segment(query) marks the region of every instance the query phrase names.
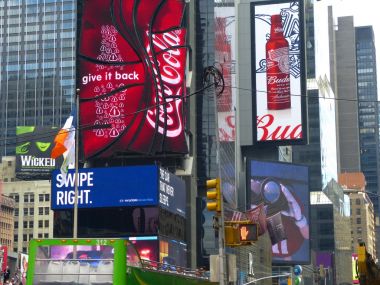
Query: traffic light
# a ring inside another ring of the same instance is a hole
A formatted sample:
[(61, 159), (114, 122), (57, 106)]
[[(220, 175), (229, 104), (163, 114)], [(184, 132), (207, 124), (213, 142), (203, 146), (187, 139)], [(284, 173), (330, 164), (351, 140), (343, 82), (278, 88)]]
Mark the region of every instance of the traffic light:
[(221, 179), (217, 178), (216, 179), (208, 180), (206, 181), (207, 195), (207, 199), (212, 201), (207, 201), (207, 208), (210, 212), (211, 211), (221, 212), (221, 208), (222, 198), (220, 184), (220, 180)]

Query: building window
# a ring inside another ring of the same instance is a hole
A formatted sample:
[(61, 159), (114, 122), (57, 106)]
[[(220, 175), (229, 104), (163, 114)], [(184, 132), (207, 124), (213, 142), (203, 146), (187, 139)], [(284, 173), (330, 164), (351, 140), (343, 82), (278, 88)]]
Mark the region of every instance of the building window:
[(45, 194), (45, 200), (46, 202), (50, 201), (50, 197), (49, 194)]
[(19, 216), (19, 209), (15, 209), (14, 214), (15, 216)]
[(44, 200), (44, 195), (43, 194), (39, 194), (39, 202), (43, 202)]
[(25, 247), (23, 247), (23, 252), (26, 253), (27, 252), (27, 248)]
[(30, 194), (30, 200), (28, 201), (33, 202), (34, 202), (34, 194)]
[(44, 208), (43, 207), (39, 207), (39, 215), (43, 215), (43, 212)]
[(18, 242), (18, 235), (14, 235), (14, 242)]
[(326, 210), (318, 210), (318, 214), (317, 214), (319, 219), (322, 220), (332, 220), (333, 218), (333, 216), (332, 211)]
[(41, 220), (38, 221), (38, 226), (39, 228), (43, 228), (43, 221)]
[(32, 217), (34, 214), (34, 208), (29, 208), (29, 213)]
[(28, 222), (26, 221), (23, 222), (23, 227), (26, 228), (28, 228)]
[(325, 239), (320, 239), (319, 242), (319, 246), (321, 250), (329, 250), (333, 248), (334, 246), (334, 240), (332, 239), (327, 238)]
[(50, 211), (49, 207), (45, 207), (45, 215), (49, 215), (49, 209)]
[(38, 236), (38, 238), (42, 238), (43, 237), (42, 233), (39, 233)]
[(24, 208), (24, 216), (27, 216), (28, 214), (28, 208)]
[(29, 221), (29, 228), (33, 228), (34, 224), (34, 222), (33, 221)]
[(319, 226), (319, 233), (322, 235), (327, 235), (331, 233), (332, 229), (332, 225), (329, 223), (321, 223), (317, 226)]
[(361, 209), (359, 208), (356, 209), (356, 214), (359, 215), (361, 215)]
[(23, 236), (23, 241), (27, 241), (27, 235), (25, 233)]
[(356, 220), (356, 224), (361, 224), (361, 218), (357, 218)]
[(19, 196), (17, 193), (14, 197), (15, 202), (18, 203), (19, 203)]
[(27, 194), (25, 194), (24, 197), (24, 202), (28, 202), (28, 198), (29, 198)]
[(356, 205), (360, 205), (361, 203), (360, 199), (356, 199)]
[(14, 228), (17, 229), (18, 229), (18, 221), (15, 221), (14, 224)]
[(49, 237), (48, 233), (45, 233), (44, 236), (44, 238), (48, 238)]
[(50, 227), (49, 226), (49, 220), (46, 220), (44, 221), (45, 227), (46, 228)]

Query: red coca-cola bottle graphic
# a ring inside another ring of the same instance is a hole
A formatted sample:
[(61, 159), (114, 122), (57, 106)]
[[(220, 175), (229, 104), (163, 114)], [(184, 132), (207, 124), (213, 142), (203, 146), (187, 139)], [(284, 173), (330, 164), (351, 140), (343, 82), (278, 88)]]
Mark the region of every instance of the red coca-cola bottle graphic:
[(270, 110), (274, 110), (287, 109), (291, 107), (290, 86), (289, 59), (289, 45), (283, 34), (282, 20), (281, 15), (277, 14), (271, 16), (271, 28), (270, 37), (266, 45), (267, 78), (267, 108)]

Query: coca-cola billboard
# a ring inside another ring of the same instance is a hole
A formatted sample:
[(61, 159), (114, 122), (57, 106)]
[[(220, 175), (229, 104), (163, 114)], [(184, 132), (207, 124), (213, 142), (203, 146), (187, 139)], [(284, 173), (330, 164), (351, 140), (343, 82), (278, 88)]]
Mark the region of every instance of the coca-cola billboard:
[(186, 42), (186, 30), (183, 24), (185, 1), (133, 0), (84, 0), (81, 8), (79, 49), (77, 58), (78, 76), (77, 84), (80, 102), (81, 141), (85, 158), (110, 156), (118, 152), (131, 153), (140, 153), (153, 155), (163, 153), (187, 153), (187, 145), (184, 133), (184, 101), (186, 96), (185, 73), (187, 49)]
[(302, 143), (306, 142), (306, 89), (303, 25), (303, 5), (302, 1), (277, 1), (251, 2), (252, 61), (252, 85), (254, 98), (253, 103), (253, 117), (256, 121), (256, 127), (253, 132), (255, 142), (274, 142), (279, 144)]

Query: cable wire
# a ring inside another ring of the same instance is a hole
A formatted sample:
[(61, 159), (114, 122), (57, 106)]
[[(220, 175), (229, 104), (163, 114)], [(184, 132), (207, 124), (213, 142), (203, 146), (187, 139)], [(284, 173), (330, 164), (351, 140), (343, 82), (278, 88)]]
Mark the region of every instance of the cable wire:
[[(31, 140), (37, 140), (51, 138), (52, 134), (54, 134), (54, 129), (41, 133), (36, 134), (24, 135), (22, 139), (18, 136), (14, 136), (0, 139), (0, 146), (9, 145), (13, 145), (13, 142), (8, 142), (4, 143), (4, 141), (17, 140), (18, 145), (19, 144), (27, 142)], [(219, 84), (224, 81), (219, 80), (214, 82), (209, 83), (202, 88), (194, 92), (179, 98), (177, 96), (171, 100), (183, 100), (199, 94), (212, 87), (219, 88)], [(141, 113), (171, 103), (169, 102), (159, 102), (161, 103), (154, 104), (145, 108), (140, 109), (136, 111), (126, 114), (115, 117), (117, 119), (121, 119)], [(79, 126), (79, 131), (91, 128), (92, 129), (106, 128), (109, 127), (109, 124), (98, 125), (94, 126), (93, 124), (84, 124)], [(69, 133), (75, 130), (75, 126), (66, 131)], [(56, 134), (62, 128), (57, 128)]]

